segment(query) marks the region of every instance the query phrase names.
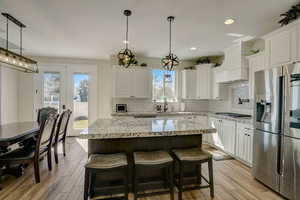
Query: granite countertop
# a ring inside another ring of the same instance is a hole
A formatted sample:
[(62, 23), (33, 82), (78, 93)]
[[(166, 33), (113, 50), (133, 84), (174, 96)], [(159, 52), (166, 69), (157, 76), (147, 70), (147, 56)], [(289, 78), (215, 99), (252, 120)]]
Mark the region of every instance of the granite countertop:
[(125, 138), (148, 137), (174, 136), (185, 135), (194, 135), (215, 133), (216, 129), (213, 128), (196, 119), (184, 119), (180, 118), (176, 119), (154, 118), (145, 118), (133, 119), (129, 118), (119, 119), (114, 118), (112, 119), (99, 119), (94, 122), (90, 127), (82, 131), (78, 137), (84, 139), (104, 139)]
[(114, 112), (110, 115), (113, 117), (157, 117), (179, 116), (192, 116), (190, 115), (199, 116), (203, 116), (214, 117), (220, 119), (225, 119), (235, 121), (241, 123), (252, 124), (252, 118), (250, 117), (241, 117), (237, 118), (223, 115), (220, 115), (213, 112), (206, 111), (203, 111), (199, 112), (134, 112), (118, 113)]

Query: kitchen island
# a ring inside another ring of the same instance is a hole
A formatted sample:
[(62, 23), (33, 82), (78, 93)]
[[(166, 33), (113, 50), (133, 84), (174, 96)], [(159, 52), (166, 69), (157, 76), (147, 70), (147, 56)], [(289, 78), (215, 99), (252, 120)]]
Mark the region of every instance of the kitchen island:
[[(202, 135), (215, 133), (216, 129), (208, 126), (208, 125), (196, 119), (170, 118), (158, 118), (118, 119), (111, 118), (113, 119), (98, 119), (90, 126), (79, 134), (79, 138), (84, 139), (88, 139), (88, 155), (97, 153), (101, 154), (105, 154), (123, 152), (127, 153), (129, 160), (130, 176), (132, 173), (132, 165), (133, 161), (132, 157), (132, 153), (136, 151), (147, 151), (164, 150), (169, 152), (173, 149), (189, 148), (202, 146)], [(147, 175), (153, 177), (156, 172), (147, 172)], [(113, 175), (111, 175), (105, 179), (113, 179)], [(101, 180), (95, 183), (102, 183)], [(148, 186), (151, 187), (150, 180)], [(99, 190), (104, 187), (99, 186)]]

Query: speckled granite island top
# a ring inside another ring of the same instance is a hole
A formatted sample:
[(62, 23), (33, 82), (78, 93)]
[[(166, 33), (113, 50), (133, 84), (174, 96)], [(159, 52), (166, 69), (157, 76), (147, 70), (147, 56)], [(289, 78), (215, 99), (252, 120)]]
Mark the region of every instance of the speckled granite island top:
[(140, 119), (99, 119), (93, 123), (90, 127), (82, 131), (78, 137), (84, 139), (107, 139), (126, 138), (149, 137), (175, 136), (186, 135), (194, 135), (214, 133), (217, 131), (213, 128), (206, 125), (202, 122), (196, 119), (186, 119), (146, 118), (142, 118)]

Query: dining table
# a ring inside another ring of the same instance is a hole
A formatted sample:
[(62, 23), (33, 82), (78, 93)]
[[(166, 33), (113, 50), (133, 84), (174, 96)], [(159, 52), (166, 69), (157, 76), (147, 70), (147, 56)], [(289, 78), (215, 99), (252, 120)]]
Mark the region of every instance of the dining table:
[[(31, 121), (27, 122), (20, 122), (4, 124), (5, 125), (0, 125), (0, 157), (5, 154), (15, 149), (35, 141), (34, 140), (34, 137), (38, 135), (40, 130), (40, 127), (38, 123), (34, 121)], [(18, 177), (22, 175), (23, 173), (23, 166), (17, 165), (19, 166), (12, 166), (8, 168), (4, 168), (0, 165), (0, 176), (6, 174), (8, 174), (13, 175)]]

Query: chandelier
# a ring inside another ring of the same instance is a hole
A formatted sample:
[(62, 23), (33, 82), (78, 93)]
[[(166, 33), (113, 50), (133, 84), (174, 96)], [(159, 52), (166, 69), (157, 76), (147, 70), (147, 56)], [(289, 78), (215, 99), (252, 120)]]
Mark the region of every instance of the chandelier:
[[(2, 14), (6, 19), (6, 48), (4, 48), (0, 47), (0, 62), (5, 64), (4, 67), (8, 67), (16, 70), (28, 73), (38, 73), (38, 71), (37, 62), (22, 55), (22, 31), (26, 26), (8, 13), (2, 13)], [(20, 54), (16, 53), (9, 50), (9, 46), (8, 37), (9, 32), (8, 28), (9, 22), (10, 21), (17, 25), (20, 29)]]
[(162, 67), (166, 70), (171, 71), (175, 69), (173, 68), (179, 64), (179, 60), (177, 56), (176, 55), (172, 53), (171, 46), (172, 48), (171, 43), (171, 27), (173, 20), (174, 22), (175, 17), (173, 16), (169, 16), (167, 19), (168, 22), (169, 20), (169, 55), (168, 55), (162, 59), (162, 65), (163, 65)]
[(125, 49), (121, 50), (118, 54), (118, 61), (119, 65), (124, 66), (126, 68), (127, 68), (132, 65), (137, 65), (137, 61), (134, 54), (133, 53), (129, 48), (128, 50), (128, 42), (129, 44), (128, 37), (128, 17), (131, 16), (132, 12), (129, 10), (124, 10), (123, 14), (126, 16), (126, 40), (124, 41), (125, 45)]

